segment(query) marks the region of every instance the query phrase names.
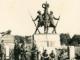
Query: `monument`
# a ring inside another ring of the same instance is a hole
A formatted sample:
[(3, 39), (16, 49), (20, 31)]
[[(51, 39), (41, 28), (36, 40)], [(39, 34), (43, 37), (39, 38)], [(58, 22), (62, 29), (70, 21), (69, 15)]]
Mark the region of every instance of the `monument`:
[[(49, 5), (47, 2), (42, 4), (42, 8), (44, 9), (44, 13), (43, 13), (40, 11), (36, 12), (38, 13), (38, 17), (37, 15), (36, 19), (33, 20), (34, 24), (36, 20), (38, 20), (38, 24), (35, 25), (37, 25), (36, 28), (34, 35), (33, 33), (34, 40), (39, 50), (40, 51), (42, 52), (45, 48), (50, 54), (51, 50), (55, 50), (54, 51), (56, 55), (55, 48), (60, 48), (61, 47), (60, 42), (60, 37), (58, 33), (57, 35), (56, 29), (58, 22), (60, 18), (60, 15), (59, 18), (54, 17), (53, 12), (53, 11), (48, 12), (50, 11), (48, 11)], [(38, 28), (43, 26), (44, 28), (44, 33), (41, 32)], [(53, 30), (50, 34), (48, 31), (50, 26), (51, 28), (52, 26)], [(57, 20), (57, 21), (56, 25), (55, 25), (53, 20), (55, 20), (53, 19)], [(38, 30), (39, 34), (37, 32)]]
[[(35, 25), (35, 21), (38, 20), (38, 21), (34, 35), (35, 33), (36, 35), (37, 30), (40, 34), (41, 33), (38, 28), (43, 26), (44, 28), (44, 34), (48, 34), (49, 27), (52, 27), (53, 29), (52, 33), (57, 33), (56, 30), (57, 25), (60, 18), (60, 15), (59, 18), (57, 18), (53, 15), (53, 11), (48, 12), (50, 11), (48, 11), (49, 5), (47, 2), (42, 4), (42, 8), (44, 8), (44, 12), (43, 14), (40, 10), (36, 12), (38, 13), (37, 17), (33, 20), (34, 22)], [(57, 20), (57, 21), (56, 25), (55, 25), (53, 20)]]

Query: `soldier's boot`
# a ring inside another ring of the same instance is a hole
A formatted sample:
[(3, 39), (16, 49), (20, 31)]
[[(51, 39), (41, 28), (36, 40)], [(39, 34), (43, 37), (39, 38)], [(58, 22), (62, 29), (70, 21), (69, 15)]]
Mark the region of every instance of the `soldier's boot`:
[(40, 35), (40, 32), (38, 28), (41, 26), (39, 25), (38, 24), (34, 33), (35, 35), (37, 31), (38, 31)]
[(35, 35), (38, 29), (37, 27), (34, 33)]

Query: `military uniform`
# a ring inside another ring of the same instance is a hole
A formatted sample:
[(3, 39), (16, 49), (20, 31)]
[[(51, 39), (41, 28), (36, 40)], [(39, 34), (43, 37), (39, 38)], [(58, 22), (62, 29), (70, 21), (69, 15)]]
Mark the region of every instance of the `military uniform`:
[(50, 11), (49, 18), (50, 26), (55, 26), (54, 23), (53, 19), (58, 20), (59, 20), (59, 18), (55, 18), (52, 11)]
[(31, 54), (30, 49), (25, 45), (27, 44), (23, 44), (21, 47), (21, 60), (30, 60)]
[(4, 42), (1, 42), (1, 60), (4, 60), (5, 59), (5, 55), (6, 51), (5, 52)]
[(38, 27), (42, 26), (43, 24), (43, 19), (42, 15), (38, 15), (35, 20), (39, 19), (38, 20)]
[(39, 27), (44, 25), (42, 13), (41, 15), (41, 11), (36, 12), (39, 14), (34, 21), (38, 20), (38, 22), (35, 33), (36, 33)]
[(41, 60), (49, 60), (49, 57), (46, 50), (44, 50), (43, 54), (42, 52)]
[(50, 60), (54, 60), (55, 56), (53, 52), (53, 50), (50, 54)]
[(50, 11), (49, 17), (49, 21), (50, 25), (49, 26), (54, 28), (53, 32), (51, 33), (55, 32), (56, 34), (56, 25), (58, 24), (54, 25), (54, 23), (53, 19), (58, 20), (59, 20), (60, 16), (59, 18), (55, 18), (52, 11)]
[(19, 60), (20, 50), (20, 49), (19, 45), (15, 45), (14, 50), (14, 52), (15, 60)]

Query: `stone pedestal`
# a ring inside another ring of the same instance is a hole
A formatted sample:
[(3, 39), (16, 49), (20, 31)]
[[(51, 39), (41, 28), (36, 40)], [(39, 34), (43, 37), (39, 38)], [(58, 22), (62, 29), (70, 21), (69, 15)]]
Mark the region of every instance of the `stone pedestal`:
[(34, 34), (34, 39), (38, 48), (41, 52), (45, 49), (47, 49), (48, 52), (52, 52), (50, 51), (53, 50), (55, 51), (55, 48), (60, 48), (61, 46), (60, 42), (60, 38), (59, 34), (36, 34), (35, 36)]

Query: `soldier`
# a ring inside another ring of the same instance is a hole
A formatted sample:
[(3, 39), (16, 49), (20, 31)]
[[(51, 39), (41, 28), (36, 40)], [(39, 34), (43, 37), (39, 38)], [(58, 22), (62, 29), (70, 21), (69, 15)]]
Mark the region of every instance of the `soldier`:
[(23, 52), (25, 52), (24, 49), (24, 44), (23, 42), (20, 49), (21, 51), (20, 55), (21, 53), (21, 60), (24, 60), (25, 59), (24, 56), (26, 53)]
[(33, 60), (38, 60), (38, 58), (37, 54), (38, 50), (36, 46), (35, 46), (33, 47), (32, 48), (32, 53), (31, 51), (32, 55), (31, 57), (32, 59)]
[(53, 19), (58, 20), (60, 19), (60, 15), (59, 18), (55, 18), (52, 11), (50, 11), (49, 18), (49, 22), (51, 27), (54, 27), (54, 32), (56, 33), (55, 27), (56, 27), (54, 24), (54, 23)]
[(54, 51), (53, 53), (53, 49), (52, 52), (50, 54), (50, 60), (54, 60), (55, 56)]
[(49, 60), (48, 53), (47, 55), (47, 50), (44, 50), (41, 57), (41, 60)]
[(14, 47), (14, 54), (15, 60), (19, 60), (20, 50), (19, 44), (17, 42)]
[(41, 11), (36, 12), (38, 13), (38, 15), (35, 20), (32, 21), (34, 21), (38, 20), (38, 24), (36, 28), (35, 32), (35, 34), (40, 26), (42, 27), (44, 23), (43, 21), (43, 17), (42, 16)]
[(30, 60), (30, 56), (31, 56), (29, 49), (30, 48), (26, 45), (25, 40), (24, 42), (21, 46), (21, 60)]
[(1, 43), (1, 53), (2, 57), (1, 55), (1, 60), (4, 60), (5, 58), (5, 49), (4, 44), (4, 40), (2, 40)]

